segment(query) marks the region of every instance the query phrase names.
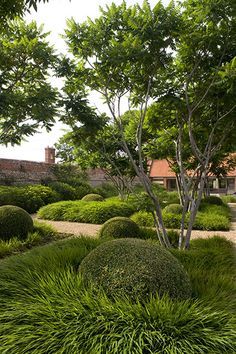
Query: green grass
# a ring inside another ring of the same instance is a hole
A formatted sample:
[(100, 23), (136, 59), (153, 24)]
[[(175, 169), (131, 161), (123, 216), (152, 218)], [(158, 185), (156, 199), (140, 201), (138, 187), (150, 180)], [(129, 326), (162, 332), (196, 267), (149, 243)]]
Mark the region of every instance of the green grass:
[(25, 254), (8, 257), (0, 262), (0, 326), (1, 352), (5, 354), (50, 354), (55, 353), (108, 354), (132, 353), (207, 354), (236, 353), (236, 328), (235, 313), (236, 307), (235, 284), (236, 269), (235, 264), (235, 252), (231, 243), (223, 238), (202, 239), (191, 241), (191, 251), (172, 251), (185, 267), (191, 279), (193, 291), (192, 299), (182, 302), (172, 301), (166, 297), (160, 299), (155, 296), (144, 303), (134, 301), (124, 298), (113, 301), (107, 298), (102, 289), (85, 286), (78, 272), (80, 261), (103, 240), (82, 238), (59, 241), (49, 245), (35, 248)]
[(127, 203), (119, 201), (110, 201), (108, 200), (103, 202), (95, 202), (77, 201), (61, 202), (55, 203), (41, 208), (38, 213), (38, 217), (53, 220), (62, 220), (78, 222), (98, 224), (102, 224), (109, 219), (116, 216), (122, 216), (127, 217), (131, 215), (134, 211), (131, 205)]
[(34, 223), (34, 227), (32, 232), (30, 232), (25, 240), (19, 240), (18, 238), (14, 237), (7, 241), (1, 240), (0, 241), (0, 259), (10, 255), (16, 253), (22, 252), (32, 248), (32, 247), (44, 244), (54, 240), (56, 240), (61, 237), (52, 227), (43, 223), (35, 222)]

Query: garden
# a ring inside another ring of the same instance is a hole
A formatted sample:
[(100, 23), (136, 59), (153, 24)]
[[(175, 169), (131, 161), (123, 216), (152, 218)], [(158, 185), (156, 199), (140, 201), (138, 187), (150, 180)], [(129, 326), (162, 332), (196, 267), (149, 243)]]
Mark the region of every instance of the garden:
[[(235, 188), (235, 131), (236, 55), (233, 45), (236, 41), (236, 4), (230, 0), (186, 0), (176, 4), (148, 3), (130, 5), (124, 1), (119, 5), (113, 3), (101, 10), (96, 19), (89, 18), (82, 23), (69, 19), (63, 36), (68, 50), (62, 54), (56, 52), (42, 26), (24, 20), (24, 15), (47, 5), (50, 0), (2, 0), (0, 4), (0, 144), (15, 146), (38, 131), (51, 131), (59, 121), (67, 126), (66, 132), (55, 145), (60, 163), (52, 166), (53, 179), (45, 176), (38, 185), (26, 184), (27, 172), (22, 165), (20, 174), (25, 174), (26, 185), (18, 185), (14, 179), (0, 174), (7, 185), (0, 185), (0, 354), (236, 354), (236, 262), (235, 243), (216, 234), (230, 231), (231, 215), (228, 203), (236, 202), (235, 195), (218, 196), (210, 194), (211, 188), (223, 185), (226, 191)], [(101, 225), (95, 237), (60, 233), (48, 224), (50, 220)], [(155, 184), (150, 177), (151, 166), (154, 159), (165, 159), (176, 183), (176, 191), (167, 191), (168, 185), (165, 172), (161, 168)], [(111, 183), (92, 188), (82, 171), (100, 168)], [(209, 238), (192, 238), (193, 229), (205, 233), (212, 231), (215, 235)], [(102, 108), (90, 102), (95, 92), (101, 96)], [(54, 86), (55, 78), (61, 81), (60, 87)]]
[[(21, 199), (17, 193), (4, 194), (4, 201), (11, 197), (11, 202), (17, 204), (22, 206), (4, 205), (0, 207), (1, 240), (0, 247), (0, 321), (1, 353), (173, 353), (234, 353), (236, 349), (236, 288), (235, 284), (236, 264), (234, 245), (222, 237), (217, 236), (207, 239), (198, 239), (191, 241), (191, 250), (178, 250), (178, 232), (173, 230), (167, 231), (172, 247), (167, 251), (159, 242), (153, 224), (151, 203), (140, 187), (123, 201), (111, 193), (111, 185), (100, 187), (99, 191), (91, 188), (92, 193), (87, 194), (79, 200), (69, 200), (53, 202), (59, 198), (51, 188), (39, 185), (20, 187), (0, 187), (8, 191), (20, 189), (36, 190), (34, 211), (41, 206), (37, 214), (45, 219), (62, 220), (104, 224), (95, 239), (84, 235), (77, 238), (59, 234), (47, 225), (35, 222), (27, 212), (21, 208), (27, 199)], [(230, 220), (228, 206), (218, 197), (207, 197), (203, 200), (197, 219), (196, 229), (227, 230)], [(178, 222), (181, 209), (176, 192), (168, 192), (159, 187), (155, 190), (161, 201), (164, 216), (170, 223), (170, 229), (179, 227)], [(45, 203), (51, 203), (43, 206), (36, 201), (36, 196)]]

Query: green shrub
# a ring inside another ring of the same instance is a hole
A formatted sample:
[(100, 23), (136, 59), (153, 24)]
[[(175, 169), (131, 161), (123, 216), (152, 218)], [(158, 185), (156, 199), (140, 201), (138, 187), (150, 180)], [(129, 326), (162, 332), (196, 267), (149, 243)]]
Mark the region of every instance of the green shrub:
[(0, 186), (0, 205), (14, 205), (20, 207), (24, 209), (30, 213), (35, 213), (38, 209), (44, 205), (58, 201), (60, 198), (58, 194), (50, 188), (45, 186), (37, 185), (31, 185), (33, 186), (15, 187), (6, 187)]
[(61, 182), (55, 182), (57, 181), (50, 183), (49, 185), (53, 190), (59, 194), (60, 198), (60, 200), (74, 200), (77, 198), (76, 189), (69, 185), (69, 184)]
[[(178, 214), (168, 213), (164, 211), (163, 211), (162, 215), (163, 217), (163, 221), (166, 228), (173, 229), (179, 229), (181, 225), (181, 223), (182, 215)], [(186, 218), (186, 222), (187, 224), (188, 217), (187, 215)]]
[(102, 227), (99, 233), (100, 237), (103, 238), (107, 238), (111, 237), (116, 238), (139, 238), (140, 230), (138, 226), (135, 222), (130, 219), (126, 217), (113, 217), (105, 222)]
[(117, 189), (110, 183), (104, 183), (94, 188), (94, 192), (98, 194), (99, 194), (105, 198), (108, 198), (119, 195), (118, 194)]
[(222, 196), (221, 198), (224, 203), (236, 203), (236, 195), (224, 195), (226, 196)]
[(97, 286), (101, 286), (109, 296), (122, 296), (126, 295), (134, 298), (138, 297), (144, 299), (157, 292), (161, 297), (166, 293), (171, 297), (185, 299), (189, 297), (191, 293), (189, 278), (180, 264), (167, 250), (156, 244), (152, 244), (140, 239), (122, 239), (105, 242), (94, 250), (81, 262), (80, 271), (86, 281), (90, 281)]
[(33, 230), (33, 221), (30, 215), (26, 211), (21, 208), (14, 206), (10, 205), (0, 206), (0, 240), (8, 240), (12, 238), (16, 237), (20, 239), (25, 239), (28, 233)]
[(182, 214), (183, 208), (180, 204), (171, 204), (167, 205), (164, 209), (166, 213), (181, 214)]
[(63, 202), (56, 203), (43, 207), (39, 210), (38, 215), (40, 218), (52, 220), (60, 220), (80, 222), (85, 223), (102, 224), (109, 219), (116, 216), (125, 216), (129, 217), (134, 211), (131, 206), (124, 202), (120, 202), (104, 201), (103, 203), (99, 202), (72, 201), (71, 201)]
[(101, 195), (97, 194), (90, 193), (92, 194), (88, 194), (83, 197), (82, 200), (87, 202), (94, 201), (103, 201), (104, 199)]
[(145, 227), (154, 227), (154, 221), (152, 213), (144, 211), (138, 211), (131, 216), (131, 220), (132, 220), (137, 224), (140, 226)]
[(153, 206), (152, 202), (147, 194), (148, 193), (142, 192), (138, 194), (131, 194), (128, 196), (127, 203), (133, 207), (135, 211), (145, 211), (149, 212), (153, 210)]
[(225, 216), (224, 215), (207, 213), (199, 212), (196, 217), (196, 219), (194, 225), (194, 229), (200, 230), (217, 231), (228, 231), (230, 227), (230, 223), (229, 219)]
[(221, 198), (217, 196), (206, 196), (206, 197), (202, 199), (202, 203), (204, 203), (216, 205), (223, 205), (223, 202)]

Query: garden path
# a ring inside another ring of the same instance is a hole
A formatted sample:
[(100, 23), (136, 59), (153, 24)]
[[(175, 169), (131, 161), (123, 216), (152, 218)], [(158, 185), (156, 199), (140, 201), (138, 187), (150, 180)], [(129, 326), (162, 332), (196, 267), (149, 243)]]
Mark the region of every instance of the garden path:
[[(46, 223), (54, 227), (58, 232), (78, 236), (82, 235), (81, 234), (90, 236), (91, 237), (96, 237), (98, 232), (102, 226), (100, 225), (91, 224), (72, 222), (60, 221), (42, 220), (37, 218), (36, 215), (33, 215), (33, 218), (40, 222)], [(235, 228), (228, 231), (206, 231), (194, 230), (192, 233), (192, 238), (206, 238), (214, 236), (214, 235), (223, 236), (232, 241), (236, 244), (236, 221), (235, 223)], [(236, 204), (234, 209), (235, 213), (235, 219), (236, 217)]]

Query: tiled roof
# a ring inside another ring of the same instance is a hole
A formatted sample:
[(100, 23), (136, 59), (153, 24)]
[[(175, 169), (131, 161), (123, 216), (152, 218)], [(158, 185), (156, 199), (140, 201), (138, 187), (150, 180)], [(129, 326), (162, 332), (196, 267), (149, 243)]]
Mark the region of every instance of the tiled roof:
[[(150, 177), (152, 178), (175, 177), (175, 173), (172, 171), (171, 170), (167, 161), (168, 160), (153, 160), (150, 166)], [(236, 177), (236, 169), (235, 169), (227, 173), (228, 178), (229, 177)]]

